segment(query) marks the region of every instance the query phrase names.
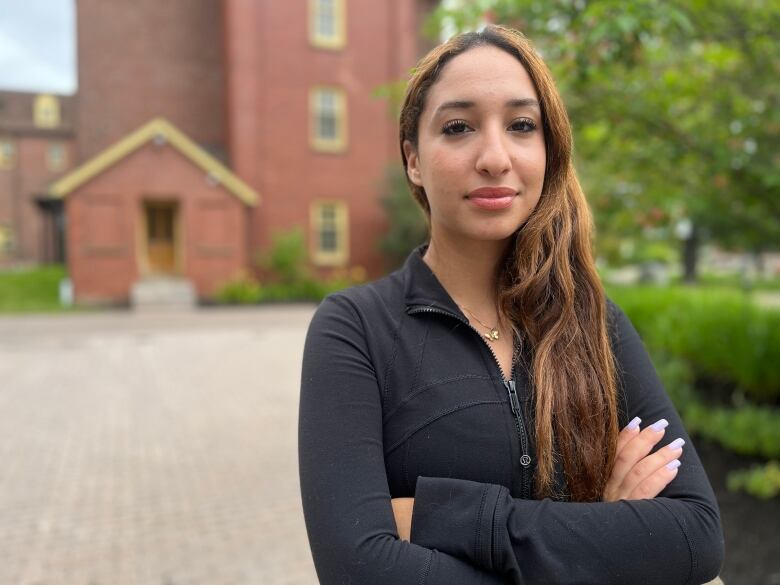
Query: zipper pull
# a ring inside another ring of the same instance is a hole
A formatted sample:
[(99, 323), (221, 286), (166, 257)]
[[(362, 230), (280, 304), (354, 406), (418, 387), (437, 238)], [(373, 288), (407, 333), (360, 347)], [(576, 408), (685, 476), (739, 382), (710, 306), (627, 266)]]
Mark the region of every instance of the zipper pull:
[(521, 455), (520, 462), (522, 466), (527, 468), (531, 464), (532, 458), (526, 453), (526, 445), (524, 437), (524, 426), (522, 422), (520, 406), (516, 391), (516, 388), (514, 380), (504, 381), (504, 383), (509, 395), (511, 407), (518, 424), (518, 433), (520, 434), (521, 450), (522, 454)]
[(518, 398), (516, 392), (516, 388), (514, 380), (510, 380), (508, 381), (504, 381), (504, 384), (507, 389), (510, 398), (511, 406), (513, 414), (518, 415), (520, 414), (520, 407)]

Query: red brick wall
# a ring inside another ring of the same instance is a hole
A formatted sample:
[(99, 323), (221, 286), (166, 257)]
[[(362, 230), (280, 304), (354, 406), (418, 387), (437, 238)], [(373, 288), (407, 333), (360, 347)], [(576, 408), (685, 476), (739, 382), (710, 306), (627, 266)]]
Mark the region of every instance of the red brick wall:
[(222, 36), (220, 0), (79, 0), (77, 4), (78, 60), (78, 157), (83, 161), (125, 136), (129, 132), (156, 116), (164, 116), (200, 144), (222, 156), (226, 145)]
[[(308, 37), (308, 2), (257, 2), (253, 0), (226, 0), (224, 23), (229, 66), (227, 70), (230, 149), (234, 170), (262, 194), (263, 202), (252, 214), (250, 245), (252, 251), (269, 246), (271, 231), (301, 225), (309, 235), (309, 201), (324, 198), (336, 198), (348, 201), (350, 222), (350, 245), (349, 264), (365, 266), (373, 277), (384, 269), (376, 247), (377, 236), (385, 229), (385, 218), (379, 203), (380, 185), (387, 164), (401, 165), (397, 142), (397, 121), (390, 114), (387, 102), (370, 96), (376, 86), (405, 77), (417, 58), (417, 30), (419, 15), (415, 0), (347, 0), (347, 44), (343, 50), (333, 51), (311, 47)], [(346, 91), (348, 104), (348, 150), (341, 154), (322, 154), (309, 147), (309, 90), (313, 85), (338, 85)]]
[(138, 253), (141, 248), (141, 218), (144, 200), (177, 201), (183, 250), (182, 274), (193, 281), (200, 296), (210, 296), (221, 282), (231, 278), (246, 265), (247, 207), (220, 185), (214, 186), (207, 181), (206, 173), (168, 145), (159, 147), (148, 144), (67, 196), (66, 205), (69, 224), (68, 235), (68, 260), (76, 297), (78, 302), (105, 301), (126, 302), (133, 284), (141, 275), (141, 262)]

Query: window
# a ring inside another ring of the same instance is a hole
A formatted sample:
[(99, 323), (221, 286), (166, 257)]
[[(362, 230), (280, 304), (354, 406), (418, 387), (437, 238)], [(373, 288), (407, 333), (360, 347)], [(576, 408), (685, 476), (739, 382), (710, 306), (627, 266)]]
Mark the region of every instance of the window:
[(52, 95), (45, 94), (36, 96), (34, 104), (34, 110), (33, 114), (35, 126), (42, 128), (52, 128), (57, 127), (60, 123), (60, 105), (58, 99)]
[(0, 138), (0, 170), (7, 170), (13, 168), (15, 164), (16, 154), (16, 150), (14, 142), (9, 138)]
[(13, 251), (14, 245), (12, 228), (7, 225), (0, 224), (0, 257), (9, 254)]
[(320, 201), (312, 203), (311, 218), (313, 250), (312, 258), (314, 263), (323, 266), (342, 266), (346, 264), (348, 259), (348, 211), (347, 206), (344, 202), (336, 201)]
[(319, 48), (334, 49), (339, 49), (344, 47), (346, 43), (346, 17), (345, 0), (309, 0), (309, 20), (310, 40), (312, 45)]
[(310, 95), (311, 127), (311, 145), (316, 150), (324, 152), (342, 152), (346, 149), (347, 143), (346, 99), (343, 89), (319, 87), (313, 89)]
[(47, 151), (47, 166), (50, 171), (63, 171), (67, 165), (65, 145), (60, 142), (50, 142)]

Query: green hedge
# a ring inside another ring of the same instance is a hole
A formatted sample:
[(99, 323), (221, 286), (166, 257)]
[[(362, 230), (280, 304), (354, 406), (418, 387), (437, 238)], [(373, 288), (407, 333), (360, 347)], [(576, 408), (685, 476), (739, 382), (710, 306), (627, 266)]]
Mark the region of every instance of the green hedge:
[(759, 465), (755, 466), (750, 469), (730, 473), (727, 482), (728, 489), (732, 491), (743, 490), (760, 499), (770, 499), (780, 495), (780, 464), (776, 461), (771, 461), (763, 465)]
[(780, 409), (752, 404), (745, 404), (739, 407), (714, 407), (705, 403), (693, 388), (693, 373), (689, 365), (679, 358), (671, 358), (662, 354), (653, 354), (652, 359), (667, 392), (674, 403), (684, 421), (689, 432), (720, 444), (731, 451), (743, 455), (767, 459), (780, 458)]
[(267, 272), (270, 277), (268, 282), (259, 283), (249, 272), (244, 272), (219, 287), (215, 296), (217, 302), (228, 304), (253, 304), (267, 302), (311, 301), (318, 302), (331, 293), (360, 282), (349, 277), (357, 270), (359, 279), (363, 268), (353, 267), (352, 272), (345, 269), (337, 270), (332, 277), (324, 280), (315, 278), (312, 274), (307, 262), (308, 253), (302, 228), (297, 225), (286, 231), (277, 231), (272, 234), (272, 242), (269, 249), (258, 251), (255, 256), (256, 264)]
[[(780, 409), (770, 406), (780, 398), (780, 311), (756, 307), (741, 291), (720, 288), (660, 287), (611, 287), (607, 293), (626, 313), (642, 336), (664, 385), (691, 434), (716, 442), (732, 452), (771, 461), (748, 470), (731, 471), (728, 478), (729, 490), (743, 490), (760, 499), (780, 496), (780, 468), (776, 460), (780, 457)], [(717, 380), (744, 393), (743, 403), (738, 406), (713, 401), (706, 388), (696, 387), (703, 379)]]
[(318, 302), (331, 293), (345, 288), (355, 283), (347, 279), (334, 279), (323, 281), (308, 279), (290, 283), (272, 283), (262, 284), (251, 278), (241, 277), (227, 283), (220, 287), (215, 297), (218, 302), (226, 304), (254, 304), (267, 302), (309, 301)]
[[(771, 459), (780, 458), (780, 409), (747, 404), (737, 408), (720, 407), (714, 408), (703, 403), (693, 387), (693, 371), (687, 363), (680, 359), (658, 354), (651, 357), (666, 389), (676, 406), (690, 434), (716, 442), (729, 450), (747, 456)], [(758, 498), (766, 499), (780, 495), (780, 475), (777, 462), (770, 462), (765, 465), (746, 470), (730, 471), (727, 480), (728, 488), (733, 491), (742, 490)]]
[(743, 292), (719, 288), (657, 287), (646, 286), (642, 287), (612, 287), (607, 293), (628, 315), (652, 353), (662, 352), (684, 360), (691, 365), (697, 375), (731, 383), (757, 402), (777, 402), (780, 398), (780, 311), (756, 307)]

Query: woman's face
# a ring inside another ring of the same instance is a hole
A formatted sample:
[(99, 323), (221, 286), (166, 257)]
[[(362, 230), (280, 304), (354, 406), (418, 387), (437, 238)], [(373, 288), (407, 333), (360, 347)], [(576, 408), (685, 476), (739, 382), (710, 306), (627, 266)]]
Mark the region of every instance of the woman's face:
[[(424, 188), (430, 205), (432, 232), (458, 239), (499, 240), (510, 237), (530, 216), (540, 197), (545, 173), (545, 145), (537, 93), (527, 71), (517, 59), (501, 49), (488, 45), (467, 50), (447, 63), (435, 84), (430, 88), (419, 121), (417, 151), (408, 140), (403, 145), (407, 161), (407, 172), (412, 183)], [(504, 197), (479, 197), (472, 191), (484, 187), (507, 187)]]

